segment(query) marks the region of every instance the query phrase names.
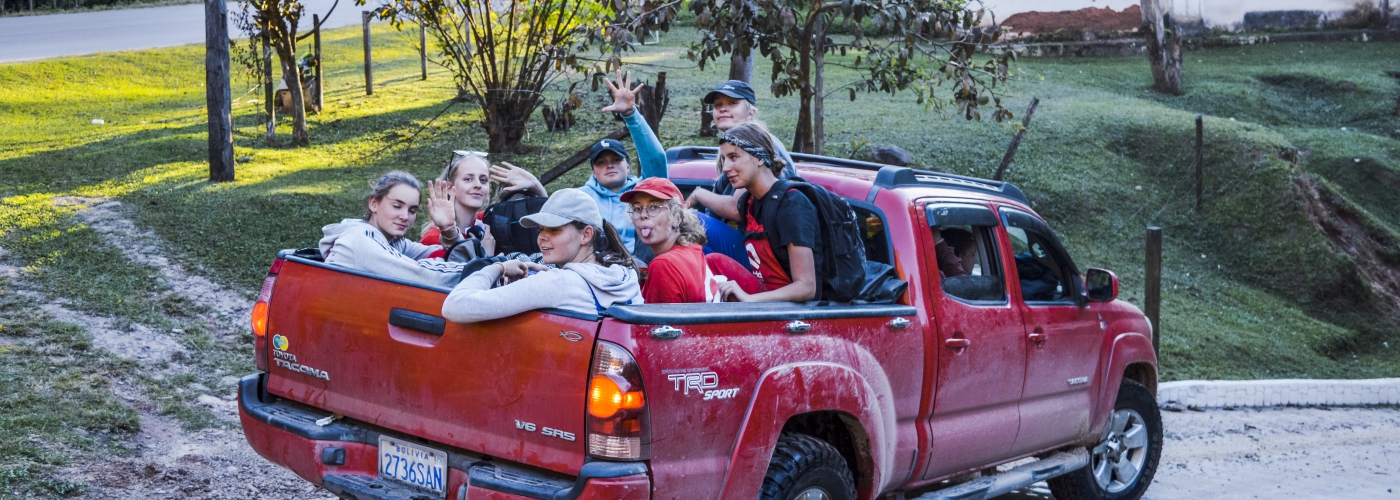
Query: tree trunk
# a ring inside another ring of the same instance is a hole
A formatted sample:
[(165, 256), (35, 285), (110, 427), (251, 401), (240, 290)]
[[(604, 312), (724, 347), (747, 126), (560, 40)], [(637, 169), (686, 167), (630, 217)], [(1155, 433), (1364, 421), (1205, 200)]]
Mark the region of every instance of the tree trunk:
[(746, 83), (751, 83), (753, 60), (752, 50), (745, 48), (749, 52), (747, 56), (742, 55), (741, 51), (736, 50), (731, 54), (731, 58), (728, 79), (742, 81)]
[(304, 98), (302, 90), (301, 81), (294, 52), (289, 52), (284, 48), (278, 52), (283, 74), (283, 78), (287, 85), (292, 104), (293, 129), (292, 134), (292, 145), (297, 146), (309, 146), (309, 135), (307, 129)]
[(528, 118), (539, 104), (539, 97), (519, 97), (523, 92), (501, 89), (491, 89), (483, 96), (480, 103), (484, 116), (482, 124), (488, 135), (488, 153), (512, 153), (518, 151), (525, 132)]
[(208, 128), (208, 153), (210, 166), (209, 181), (232, 181), (235, 177), (231, 116), (231, 96), (228, 18), (225, 0), (205, 0), (206, 46), (206, 97)]
[(812, 84), (812, 43), (811, 30), (803, 29), (798, 33), (799, 43), (797, 52), (799, 59), (799, 111), (793, 143), (790, 148), (791, 152), (813, 153), (813, 133), (812, 100), (814, 92)]
[(276, 122), (275, 89), (274, 76), (271, 59), (272, 50), (266, 25), (264, 26), (261, 38), (263, 49), (263, 73), (266, 79), (264, 89), (266, 120), (266, 134), (265, 141), (268, 146), (276, 146), (275, 126)]
[(1176, 95), (1182, 94), (1182, 64), (1180, 46), (1180, 34), (1170, 14), (1166, 12), (1170, 7), (1170, 0), (1142, 0), (1141, 5), (1143, 20), (1143, 28), (1147, 41), (1147, 49), (1154, 80), (1154, 89), (1161, 93)]
[(824, 154), (824, 69), (826, 25), (824, 15), (816, 21), (813, 38), (814, 48), (814, 53), (813, 57), (814, 67), (813, 81), (814, 91), (812, 99), (813, 145), (811, 152), (815, 154)]

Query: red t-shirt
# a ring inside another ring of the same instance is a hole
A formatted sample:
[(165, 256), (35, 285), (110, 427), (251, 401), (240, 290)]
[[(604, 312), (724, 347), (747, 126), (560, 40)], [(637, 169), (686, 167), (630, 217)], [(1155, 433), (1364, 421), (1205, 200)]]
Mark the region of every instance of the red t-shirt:
[(642, 286), (643, 299), (648, 303), (707, 303), (706, 296), (707, 269), (704, 255), (700, 245), (691, 245), (676, 245), (670, 250), (653, 258), (647, 269), (647, 277)]
[(749, 260), (749, 266), (752, 270), (753, 275), (760, 281), (766, 290), (776, 290), (791, 284), (792, 280), (770, 247), (770, 241), (765, 237), (758, 237), (755, 233), (764, 233), (764, 226), (757, 221), (756, 217), (746, 214), (746, 234), (750, 236), (744, 243)]

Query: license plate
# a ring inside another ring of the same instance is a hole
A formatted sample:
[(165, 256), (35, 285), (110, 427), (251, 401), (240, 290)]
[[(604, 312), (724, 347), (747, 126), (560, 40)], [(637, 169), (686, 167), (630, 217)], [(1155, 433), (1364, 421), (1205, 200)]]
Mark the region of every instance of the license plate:
[(447, 453), (396, 439), (381, 436), (379, 443), (379, 476), (436, 493), (445, 498), (447, 475)]

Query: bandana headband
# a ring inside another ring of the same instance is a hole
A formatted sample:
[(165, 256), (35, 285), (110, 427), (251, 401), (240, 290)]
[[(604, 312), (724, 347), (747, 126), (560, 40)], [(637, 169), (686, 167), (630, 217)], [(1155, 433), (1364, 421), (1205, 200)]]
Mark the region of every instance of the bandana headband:
[(769, 151), (750, 142), (728, 134), (724, 134), (719, 141), (721, 143), (729, 143), (743, 150), (762, 161), (765, 166), (771, 166), (773, 161), (773, 156)]

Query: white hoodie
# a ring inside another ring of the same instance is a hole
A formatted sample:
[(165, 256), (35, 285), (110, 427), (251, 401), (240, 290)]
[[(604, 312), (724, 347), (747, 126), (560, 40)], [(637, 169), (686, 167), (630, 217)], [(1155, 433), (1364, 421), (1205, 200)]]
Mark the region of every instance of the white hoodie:
[(567, 263), (562, 267), (540, 272), (504, 286), (492, 289), (491, 285), (500, 279), (500, 266), (490, 265), (463, 279), (451, 292), (444, 303), (442, 313), (445, 318), (455, 322), (468, 323), (501, 318), (536, 309), (554, 308), (587, 314), (596, 314), (614, 304), (623, 303), (639, 304), (643, 302), (635, 270), (616, 264), (606, 267), (596, 264)]
[(447, 288), (454, 286), (460, 279), (464, 264), (448, 262), (441, 259), (428, 259), (427, 256), (442, 247), (425, 245), (401, 237), (391, 242), (375, 227), (362, 219), (346, 219), (341, 222), (323, 226), (325, 236), (320, 240), (319, 248), (327, 263), (392, 278)]

